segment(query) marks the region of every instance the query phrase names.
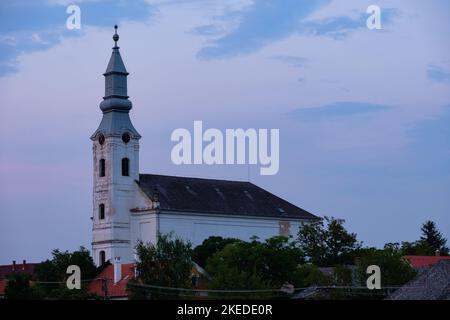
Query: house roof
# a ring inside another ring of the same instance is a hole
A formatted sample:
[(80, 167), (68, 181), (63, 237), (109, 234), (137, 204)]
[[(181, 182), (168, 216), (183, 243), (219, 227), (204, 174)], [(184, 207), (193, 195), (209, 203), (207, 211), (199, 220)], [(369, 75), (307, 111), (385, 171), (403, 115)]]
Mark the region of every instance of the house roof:
[(8, 282), (4, 279), (2, 280), (0, 280), (0, 297), (4, 296), (5, 295), (5, 291), (7, 283)]
[(390, 300), (446, 300), (450, 299), (450, 259), (445, 259), (440, 261), (421, 273), (412, 280), (390, 295), (387, 299)]
[(249, 182), (208, 179), (150, 174), (141, 174), (138, 184), (142, 190), (150, 199), (154, 200), (155, 195), (157, 194), (161, 210), (228, 215), (298, 219), (317, 219), (318, 217)]
[(26, 273), (32, 275), (34, 274), (34, 270), (37, 264), (39, 263), (16, 263), (18, 264), (0, 265), (0, 280), (4, 279), (14, 272), (21, 273)]
[(442, 260), (450, 260), (450, 256), (424, 256), (409, 255), (402, 257), (405, 259), (410, 263), (413, 268), (420, 268), (432, 266)]
[(121, 264), (121, 272), (122, 278), (114, 285), (114, 265), (110, 264), (105, 267), (97, 277), (88, 284), (87, 290), (91, 293), (97, 294), (99, 296), (104, 296), (103, 287), (103, 281), (100, 279), (106, 279), (107, 289), (107, 294), (109, 298), (120, 297), (124, 297), (128, 296), (127, 290), (127, 284), (130, 279), (134, 276), (134, 267), (132, 263), (127, 264)]

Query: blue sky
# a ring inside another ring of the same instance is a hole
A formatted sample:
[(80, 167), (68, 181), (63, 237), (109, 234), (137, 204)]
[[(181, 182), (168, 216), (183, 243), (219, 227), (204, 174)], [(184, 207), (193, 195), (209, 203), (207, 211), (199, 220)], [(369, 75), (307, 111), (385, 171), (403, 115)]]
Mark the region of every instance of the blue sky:
[[(450, 21), (446, 15), (450, 6), (447, 1), (408, 1), (320, 0), (316, 1), (234, 0), (163, 0), (131, 1), (93, 0), (75, 1), (81, 8), (81, 30), (66, 30), (68, 0), (42, 0), (5, 2), (0, 3), (0, 249), (0, 264), (23, 259), (34, 262), (47, 258), (54, 247), (75, 250), (80, 244), (90, 248), (92, 168), (90, 136), (102, 118), (98, 105), (103, 95), (103, 76), (112, 46), (113, 24), (119, 24), (121, 53), (129, 73), (129, 94), (133, 102), (132, 119), (141, 136), (140, 172), (247, 180), (247, 166), (175, 166), (170, 160), (170, 133), (177, 128), (192, 128), (193, 120), (202, 120), (205, 128), (280, 128), (280, 172), (274, 176), (259, 176), (259, 167), (251, 167), (251, 181), (318, 215), (330, 215), (346, 219), (348, 228), (368, 245), (380, 246), (387, 242), (418, 239), (421, 222), (433, 219), (450, 239), (450, 132), (448, 126), (450, 119)], [(368, 30), (365, 25), (367, 6), (376, 3), (382, 10), (382, 30)]]

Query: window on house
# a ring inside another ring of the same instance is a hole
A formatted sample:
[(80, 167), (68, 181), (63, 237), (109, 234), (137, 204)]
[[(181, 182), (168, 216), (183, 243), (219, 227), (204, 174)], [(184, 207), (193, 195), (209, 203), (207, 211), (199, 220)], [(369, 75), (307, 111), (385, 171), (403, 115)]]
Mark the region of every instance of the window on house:
[(102, 220), (105, 218), (105, 206), (104, 204), (100, 204), (99, 207), (99, 219)]
[(122, 176), (129, 176), (129, 159), (127, 158), (123, 158), (122, 161)]
[(99, 252), (99, 264), (101, 265), (105, 264), (106, 260), (105, 254), (105, 250), (104, 252), (103, 250)]
[(106, 166), (105, 159), (100, 159), (99, 164), (99, 175), (100, 177), (104, 177), (105, 176)]

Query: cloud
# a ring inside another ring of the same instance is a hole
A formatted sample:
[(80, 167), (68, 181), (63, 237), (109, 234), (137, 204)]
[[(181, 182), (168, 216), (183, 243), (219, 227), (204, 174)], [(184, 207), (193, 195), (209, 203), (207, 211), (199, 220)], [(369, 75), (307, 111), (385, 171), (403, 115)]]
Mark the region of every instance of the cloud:
[(441, 68), (437, 66), (431, 65), (428, 67), (427, 74), (428, 78), (433, 81), (440, 82), (450, 82), (450, 73)]
[(386, 111), (392, 109), (392, 107), (384, 105), (380, 105), (366, 102), (337, 102), (325, 105), (317, 107), (299, 108), (292, 111), (288, 113), (289, 117), (296, 119), (310, 121), (329, 120), (329, 119), (359, 115), (368, 114), (378, 112)]
[[(329, 18), (306, 21), (300, 24), (299, 29), (299, 33), (301, 34), (313, 36), (328, 36), (336, 40), (342, 39), (348, 36), (353, 31), (366, 28), (366, 22), (368, 15), (364, 12), (356, 17), (344, 16), (329, 17)], [(382, 29), (386, 29), (400, 14), (399, 10), (394, 8), (382, 8)]]
[(287, 0), (283, 1), (269, 0), (256, 0), (253, 4), (245, 8), (238, 12), (230, 12), (221, 17), (223, 19), (239, 17), (240, 22), (238, 26), (227, 34), (214, 40), (207, 46), (202, 48), (198, 53), (198, 57), (203, 59), (220, 58), (249, 53), (261, 48), (270, 42), (282, 39), (296, 31), (300, 19), (305, 18), (312, 12), (319, 7), (329, 2), (328, 0), (314, 0), (309, 1)]
[(81, 10), (81, 30), (68, 30), (65, 25), (69, 16), (66, 12), (67, 5), (65, 1), (56, 1), (38, 0), (34, 1), (24, 0), (17, 1), (1, 1), (0, 6), (0, 29), (2, 33), (0, 40), (0, 76), (16, 71), (16, 65), (17, 59), (21, 54), (44, 50), (61, 42), (61, 38), (82, 36), (86, 26), (110, 27), (124, 20), (140, 21), (148, 18), (156, 9), (143, 0), (133, 1), (120, 0), (76, 1)]
[(215, 35), (222, 34), (225, 32), (224, 28), (214, 24), (208, 24), (210, 25), (205, 25), (197, 27), (191, 30), (191, 33), (195, 35), (206, 36), (211, 36)]
[[(237, 27), (233, 28), (226, 34), (212, 40), (198, 52), (198, 58), (205, 59), (222, 58), (251, 53), (260, 49), (273, 41), (277, 41), (296, 33), (301, 35), (312, 36), (327, 36), (337, 40), (345, 38), (353, 31), (366, 28), (366, 21), (368, 16), (365, 11), (355, 17), (342, 15), (319, 19), (308, 20), (308, 16), (331, 1), (325, 0), (304, 1), (292, 0), (281, 1), (269, 0), (257, 0), (250, 6), (244, 8), (237, 12), (227, 13), (220, 17), (220, 21), (238, 17), (239, 22)], [(383, 29), (392, 23), (395, 17), (399, 16), (399, 10), (392, 8), (382, 8), (382, 23)], [(196, 27), (197, 35), (210, 36), (217, 35), (218, 26), (213, 24)]]
[(286, 63), (292, 66), (297, 67), (303, 67), (308, 61), (308, 59), (303, 57), (287, 55), (278, 55), (276, 56), (272, 56), (271, 59), (276, 60), (281, 62)]
[(349, 35), (352, 30), (360, 29), (365, 28), (365, 20), (366, 16), (362, 15), (359, 18), (355, 19), (345, 16), (329, 18), (325, 19), (306, 22), (302, 23), (299, 28), (299, 33), (302, 34), (312, 36), (328, 36), (336, 40), (342, 39)]

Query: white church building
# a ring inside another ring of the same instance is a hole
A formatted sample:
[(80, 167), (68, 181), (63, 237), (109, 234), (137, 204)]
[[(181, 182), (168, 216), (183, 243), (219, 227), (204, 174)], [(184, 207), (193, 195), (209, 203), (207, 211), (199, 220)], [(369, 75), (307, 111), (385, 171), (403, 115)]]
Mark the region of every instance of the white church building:
[(138, 240), (155, 243), (158, 233), (166, 233), (173, 232), (174, 236), (189, 240), (194, 247), (210, 236), (232, 237), (247, 240), (254, 235), (264, 239), (277, 235), (295, 235), (301, 223), (318, 219), (314, 215), (249, 182), (220, 180), (139, 173), (139, 141), (141, 137), (131, 122), (129, 114), (132, 104), (127, 95), (127, 72), (117, 46), (118, 37), (117, 30), (113, 37), (115, 43), (105, 74), (105, 95), (100, 105), (103, 115), (101, 123), (91, 137), (93, 145), (93, 234), (92, 251), (94, 260), (97, 265), (119, 257), (122, 263), (134, 262), (134, 248)]

